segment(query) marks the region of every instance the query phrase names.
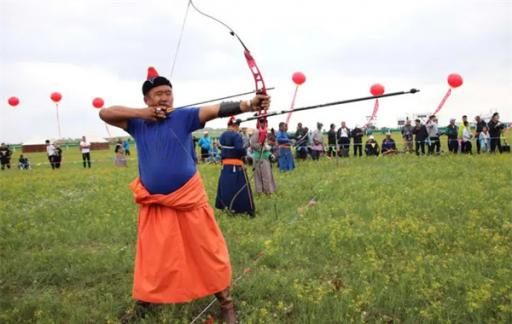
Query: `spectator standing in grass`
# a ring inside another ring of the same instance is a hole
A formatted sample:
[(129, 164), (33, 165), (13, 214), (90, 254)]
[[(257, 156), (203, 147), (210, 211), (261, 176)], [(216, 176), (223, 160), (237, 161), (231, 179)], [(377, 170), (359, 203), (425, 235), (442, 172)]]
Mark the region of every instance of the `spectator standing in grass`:
[(473, 136), (472, 136), (469, 124), (468, 120), (464, 121), (461, 127), (462, 127), (462, 131), (460, 132), (462, 135), (462, 153), (468, 154), (472, 154), (472, 145), (471, 140)]
[(331, 124), (330, 126), (330, 130), (329, 130), (327, 135), (328, 137), (328, 146), (327, 155), (330, 157), (335, 156), (336, 152), (337, 152), (336, 141), (336, 133), (335, 124)]
[(462, 153), (464, 151), (463, 142), (463, 131), (465, 122), (468, 122), (467, 115), (463, 115), (461, 124), (459, 125), (458, 132), (458, 136), (459, 148)]
[(425, 155), (425, 146), (428, 136), (427, 130), (425, 126), (421, 124), (421, 123), (420, 119), (416, 119), (415, 122), (415, 126), (413, 130), (413, 134), (415, 135), (415, 147), (416, 155), (419, 156), (420, 154), (420, 149), (421, 151), (421, 155)]
[(434, 152), (438, 155), (440, 154), (440, 142), (439, 138), (438, 121), (435, 115), (432, 115), (427, 122), (426, 125), (428, 136), (429, 141), (428, 154), (433, 156)]
[(127, 167), (127, 160), (125, 154), (124, 147), (122, 142), (121, 139), (118, 139), (118, 140), (115, 147), (115, 165), (119, 167)]
[(83, 163), (83, 166), (85, 169), (87, 165), (90, 169), (91, 167), (91, 161), (90, 156), (91, 144), (87, 141), (85, 136), (82, 136), (82, 140), (80, 141), (79, 146), (81, 151)]
[[(254, 173), (255, 189), (257, 193), (263, 193), (269, 195), (275, 192), (276, 186), (274, 181), (270, 159), (271, 154), (270, 150), (270, 146), (266, 144), (266, 140), (262, 147), (259, 141), (259, 132), (254, 132), (250, 139), (250, 143), (254, 162), (253, 163)], [(262, 119), (259, 124), (265, 123), (267, 121)]]
[(63, 157), (63, 153), (62, 149), (59, 144), (55, 143), (54, 144), (56, 153), (55, 166), (58, 170), (61, 166), (61, 165)]
[(413, 151), (413, 131), (414, 127), (411, 125), (411, 121), (407, 117), (405, 124), (402, 128), (401, 130), (402, 138), (404, 142), (404, 152), (408, 153), (412, 153)]
[(353, 138), (353, 143), (354, 157), (357, 156), (357, 155), (359, 151), (359, 157), (363, 156), (362, 155), (362, 139), (364, 134), (362, 129), (360, 128), (356, 125), (354, 129), (353, 129), (351, 133), (351, 137)]
[(57, 161), (58, 161), (58, 157), (56, 148), (54, 144), (50, 143), (50, 140), (46, 140), (45, 142), (46, 146), (47, 155), (50, 165), (53, 170), (56, 169)]
[(278, 151), (278, 162), (279, 170), (284, 172), (293, 170), (295, 167), (293, 156), (291, 152), (291, 140), (287, 133), (287, 124), (282, 121), (279, 125), (279, 130), (276, 136), (277, 143), (279, 148)]
[(302, 123), (298, 123), (295, 135), (296, 158), (304, 160), (307, 159), (308, 151), (308, 129), (304, 127), (303, 127)]
[(480, 135), (483, 130), (484, 127), (487, 127), (487, 123), (483, 120), (482, 120), (480, 116), (477, 115), (475, 118), (476, 128), (474, 136), (475, 138), (476, 144), (477, 154), (480, 154), (481, 148)]
[(123, 148), (125, 152), (126, 157), (131, 155), (130, 148), (130, 144), (128, 139), (125, 139), (123, 142)]
[(210, 136), (209, 135), (208, 131), (204, 131), (203, 135), (200, 139), (199, 141), (199, 145), (201, 149), (201, 161), (204, 162), (209, 158), (211, 149), (212, 149), (212, 141)]
[(496, 149), (497, 148), (500, 153), (502, 153), (501, 140), (501, 134), (504, 128), (505, 128), (503, 124), (499, 121), (499, 115), (497, 112), (493, 114), (491, 119), (488, 124), (489, 132), (491, 138), (490, 139), (490, 151), (491, 153), (495, 153)]
[(452, 117), (449, 124), (446, 128), (445, 134), (448, 137), (447, 144), (449, 152), (456, 154), (458, 153), (459, 146), (458, 139), (458, 128), (456, 124), (456, 120)]
[(350, 130), (346, 125), (345, 121), (341, 121), (341, 127), (339, 128), (337, 133), (338, 141), (340, 148), (339, 156), (344, 157), (348, 157), (349, 155), (350, 139)]
[(483, 153), (489, 153), (490, 151), (490, 135), (487, 126), (484, 126), (483, 125), (482, 130), (479, 135), (478, 141), (480, 150)]
[(5, 143), (1, 143), (0, 148), (0, 156), (1, 170), (4, 170), (5, 168), (10, 169), (10, 163), (12, 152), (9, 147)]
[(324, 151), (322, 130), (323, 124), (318, 122), (317, 127), (315, 131), (313, 131), (311, 138), (312, 141), (311, 146), (311, 155), (313, 160), (319, 160), (320, 156), (323, 152)]

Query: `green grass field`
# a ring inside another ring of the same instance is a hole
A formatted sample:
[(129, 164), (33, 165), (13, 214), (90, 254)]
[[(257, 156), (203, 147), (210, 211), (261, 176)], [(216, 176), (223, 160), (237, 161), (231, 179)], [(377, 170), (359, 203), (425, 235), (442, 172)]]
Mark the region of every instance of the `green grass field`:
[[(235, 277), (251, 268), (233, 287), (241, 323), (345, 323), (349, 322), (406, 323), (471, 323), (475, 322), (512, 323), (512, 154), (502, 155), (417, 157), (409, 154), (389, 157), (311, 161), (300, 163), (294, 173), (280, 174), (274, 169), (279, 192), (272, 197), (256, 196), (257, 218), (233, 217), (221, 212), (215, 213), (228, 243)], [(128, 184), (137, 174), (136, 160), (129, 161), (129, 168), (114, 168), (112, 152), (93, 152), (93, 169), (82, 169), (77, 150), (64, 151), (65, 163), (60, 171), (51, 171), (43, 154), (28, 155), (32, 162), (40, 165), (29, 171), (10, 170), (0, 173), (1, 222), (0, 227), (0, 323), (117, 323), (120, 315), (132, 307), (131, 292), (137, 213)], [(189, 323), (212, 299), (206, 298), (189, 304), (160, 306), (141, 323)], [(200, 169), (211, 203), (215, 197), (219, 165), (200, 165)], [(307, 206), (313, 198), (317, 203)]]

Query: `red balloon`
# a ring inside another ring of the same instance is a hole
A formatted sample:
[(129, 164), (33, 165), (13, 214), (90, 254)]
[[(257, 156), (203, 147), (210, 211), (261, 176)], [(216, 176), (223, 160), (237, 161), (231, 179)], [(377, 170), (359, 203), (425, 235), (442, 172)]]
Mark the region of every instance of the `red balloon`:
[(8, 100), (9, 105), (11, 105), (13, 107), (17, 106), (19, 104), (19, 100), (18, 98), (13, 96), (14, 97), (10, 97)]
[(370, 91), (372, 95), (377, 96), (384, 94), (385, 91), (384, 86), (378, 83), (371, 86)]
[(58, 92), (53, 92), (50, 97), (52, 101), (55, 101), (53, 102), (57, 103), (62, 99), (62, 95)]
[(459, 74), (453, 73), (449, 75), (447, 80), (449, 85), (453, 88), (456, 88), (462, 85), (463, 84), (463, 80), (461, 76)]
[(104, 104), (104, 100), (102, 98), (96, 97), (98, 98), (94, 98), (92, 104), (95, 108), (102, 108)]
[(297, 85), (301, 85), (305, 82), (306, 78), (304, 74), (301, 72), (295, 72), (292, 76), (292, 78), (293, 82)]

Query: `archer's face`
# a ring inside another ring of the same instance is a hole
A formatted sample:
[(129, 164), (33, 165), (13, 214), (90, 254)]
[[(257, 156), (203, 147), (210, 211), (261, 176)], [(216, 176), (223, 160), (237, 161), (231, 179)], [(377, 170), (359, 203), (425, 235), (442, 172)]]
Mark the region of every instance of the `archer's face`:
[(149, 106), (157, 106), (157, 105), (173, 107), (173, 98), (174, 100), (172, 89), (169, 85), (162, 85), (154, 88), (150, 90), (144, 98), (145, 103)]

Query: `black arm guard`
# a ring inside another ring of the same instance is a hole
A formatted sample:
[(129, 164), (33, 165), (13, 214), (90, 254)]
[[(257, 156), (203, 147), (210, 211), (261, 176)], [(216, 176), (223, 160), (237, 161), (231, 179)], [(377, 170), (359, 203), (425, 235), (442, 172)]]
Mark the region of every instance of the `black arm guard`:
[(227, 117), (239, 114), (242, 112), (240, 107), (241, 103), (242, 102), (239, 101), (235, 102), (222, 102), (220, 105), (219, 114), (218, 112), (218, 117)]

